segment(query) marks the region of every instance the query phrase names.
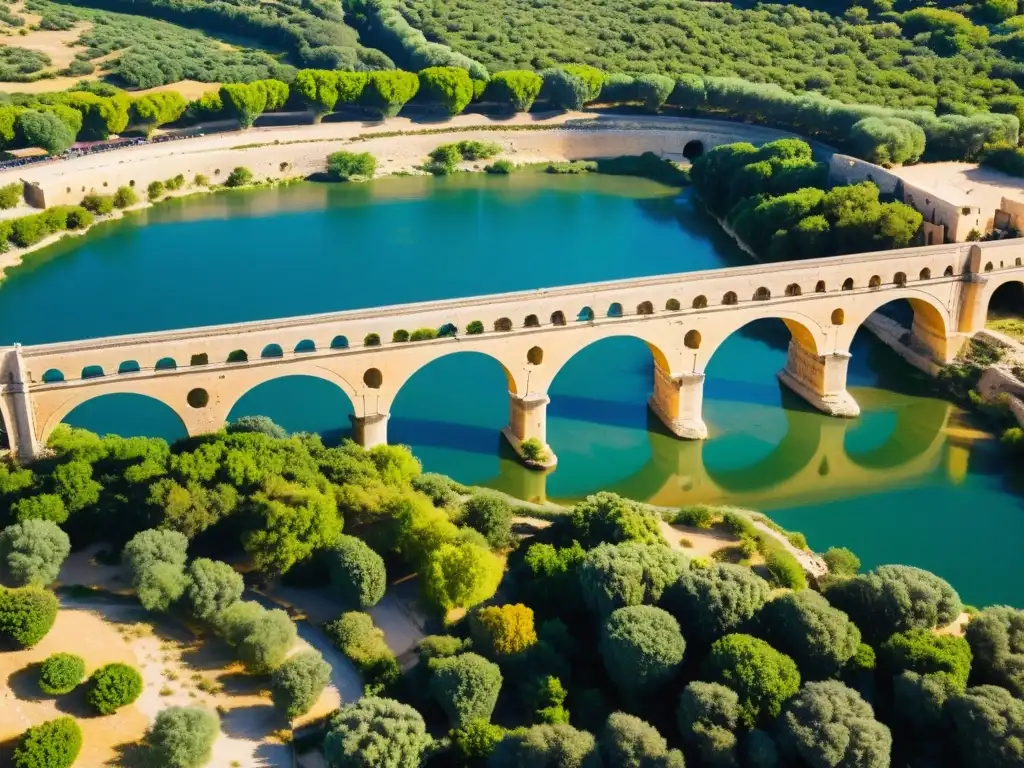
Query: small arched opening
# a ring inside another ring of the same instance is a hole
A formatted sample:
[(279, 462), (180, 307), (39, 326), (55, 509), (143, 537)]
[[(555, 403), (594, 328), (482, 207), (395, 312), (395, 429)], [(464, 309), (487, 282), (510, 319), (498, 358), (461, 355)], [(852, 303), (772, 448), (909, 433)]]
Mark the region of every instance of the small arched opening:
[(845, 321), (845, 311), (841, 308), (836, 308), (831, 314), (831, 323), (838, 326), (843, 325)]
[(944, 271), (944, 276), (946, 277), (950, 277), (954, 276), (954, 270), (952, 265), (946, 267)]
[(610, 305), (607, 312), (607, 316), (614, 318), (619, 318), (623, 316), (623, 309), (621, 303), (615, 302)]
[(164, 357), (157, 361), (155, 365), (155, 370), (159, 371), (170, 370), (176, 370), (177, 367), (175, 359), (170, 357)]
[(815, 293), (826, 293), (826, 283), (823, 279), (816, 282)]
[(636, 313), (639, 315), (651, 315), (654, 311), (652, 302), (648, 301), (645, 301), (640, 303), (637, 307)]
[(498, 332), (508, 332), (512, 330), (512, 322), (510, 318), (502, 317), (494, 322), (494, 330)]
[(527, 362), (533, 365), (538, 365), (542, 364), (544, 355), (542, 348), (535, 346), (528, 350), (527, 357)]
[(893, 283), (898, 286), (902, 287), (907, 284), (907, 275), (903, 272), (897, 272), (893, 278)]
[(877, 275), (873, 275), (869, 281), (869, 288), (874, 289), (881, 287), (881, 278)]
[(725, 305), (736, 305), (738, 302), (738, 296), (734, 291), (730, 291), (723, 295), (722, 304)]
[(330, 345), (330, 349), (347, 349), (349, 346), (349, 342), (346, 336), (342, 335), (338, 335), (333, 338)]
[(692, 306), (695, 309), (702, 309), (708, 307), (708, 301), (705, 295), (699, 295), (693, 299)]
[(230, 352), (227, 357), (226, 363), (243, 363), (248, 361), (247, 353), (243, 350), (239, 349)]
[(365, 371), (363, 377), (363, 381), (366, 386), (372, 389), (378, 389), (382, 386), (383, 378), (381, 371), (376, 368), (370, 368)]
[(593, 321), (594, 317), (593, 310), (588, 306), (584, 306), (579, 312), (576, 318), (578, 322), (586, 322)]
[(688, 160), (693, 160), (701, 156), (704, 152), (704, 146), (702, 141), (695, 139), (686, 142), (683, 148), (683, 157)]
[(797, 297), (802, 295), (802, 290), (799, 284), (793, 283), (786, 286), (785, 292), (786, 296), (791, 297)]
[(757, 289), (754, 294), (753, 297), (754, 300), (761, 301), (769, 300), (771, 298), (771, 294), (770, 290), (766, 287), (762, 286)]
[(126, 360), (119, 364), (118, 370), (118, 374), (122, 374), (138, 372), (141, 370), (139, 363), (134, 360)]
[(264, 347), (261, 353), (261, 358), (267, 359), (268, 358), (279, 358), (283, 357), (283, 352), (282, 348), (279, 344), (273, 343), (274, 344), (269, 344)]
[(559, 310), (552, 313), (551, 318), (551, 324), (557, 326), (566, 326), (566, 321), (565, 316), (563, 312)]
[(1009, 281), (998, 287), (991, 295), (987, 309), (986, 326), (995, 330), (1013, 336), (1019, 337), (1024, 326), (1024, 282), (1018, 281)]
[(524, 326), (529, 328), (534, 327), (539, 327), (540, 325), (539, 319), (537, 315), (531, 314), (526, 317), (524, 321)]
[(457, 336), (458, 330), (457, 326), (452, 323), (447, 323), (438, 328), (438, 337), (445, 338), (449, 338)]
[(667, 301), (665, 307), (666, 311), (679, 311), (681, 307), (680, 302), (676, 299), (672, 298)]
[(50, 369), (45, 371), (42, 377), (42, 383), (56, 383), (65, 381), (64, 373), (57, 369)]
[(194, 366), (207, 365), (209, 362), (209, 358), (207, 353), (198, 353), (200, 354), (195, 354), (190, 357), (190, 366)]
[(103, 368), (98, 365), (91, 365), (83, 367), (81, 374), (81, 378), (84, 379), (102, 377), (104, 374)]
[(993, 263), (991, 262), (987, 262), (984, 267), (984, 271), (987, 272), (993, 271)]
[(689, 349), (696, 350), (700, 348), (702, 338), (700, 332), (695, 329), (691, 329), (684, 335), (684, 345)]
[(919, 276), (919, 280), (927, 280), (931, 278), (931, 272), (929, 268), (925, 268), (920, 271)]
[(854, 282), (852, 278), (847, 278), (842, 285), (842, 290), (847, 291), (854, 289)]
[(314, 341), (310, 339), (303, 339), (298, 342), (293, 351), (298, 354), (307, 353), (316, 351), (316, 347)]
[(191, 408), (198, 409), (204, 408), (209, 402), (209, 395), (206, 389), (200, 388), (191, 389), (187, 394), (186, 401)]

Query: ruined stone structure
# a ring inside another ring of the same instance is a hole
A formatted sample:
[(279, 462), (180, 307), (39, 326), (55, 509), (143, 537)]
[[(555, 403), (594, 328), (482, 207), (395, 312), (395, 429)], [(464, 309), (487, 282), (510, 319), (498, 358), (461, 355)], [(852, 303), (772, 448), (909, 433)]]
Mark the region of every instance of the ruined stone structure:
[[(754, 320), (779, 317), (793, 334), (781, 381), (821, 411), (835, 416), (856, 417), (860, 408), (845, 386), (850, 345), (857, 330), (880, 306), (907, 298), (915, 313), (907, 344), (919, 357), (941, 365), (954, 359), (966, 338), (983, 327), (992, 292), (1007, 281), (1024, 282), (1024, 241), (1008, 240), (977, 244), (958, 244), (714, 270), (282, 319), (0, 350), (0, 412), (8, 429), (12, 451), (24, 462), (34, 459), (56, 425), (75, 407), (92, 398), (110, 393), (138, 393), (164, 402), (178, 414), (190, 436), (222, 428), (233, 405), (254, 386), (285, 375), (308, 375), (334, 382), (352, 400), (356, 440), (368, 447), (386, 442), (389, 409), (401, 387), (420, 367), (459, 350), (481, 352), (501, 363), (508, 381), (510, 421), (504, 432), (514, 447), (532, 437), (545, 446), (547, 393), (556, 374), (571, 357), (591, 343), (617, 335), (641, 338), (651, 349), (656, 375), (649, 406), (676, 436), (700, 440), (708, 434), (702, 415), (704, 372), (716, 349), (733, 333)], [(423, 341), (393, 341), (421, 327), (440, 331), (442, 337)]]

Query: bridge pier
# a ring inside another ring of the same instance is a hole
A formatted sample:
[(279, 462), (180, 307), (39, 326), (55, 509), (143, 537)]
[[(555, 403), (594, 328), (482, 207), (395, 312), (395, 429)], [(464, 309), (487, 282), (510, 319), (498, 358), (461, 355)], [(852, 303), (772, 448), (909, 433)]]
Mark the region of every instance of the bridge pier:
[(387, 445), (387, 424), (390, 414), (371, 414), (360, 417), (350, 415), (354, 433), (353, 440), (367, 450), (378, 445)]
[[(546, 441), (546, 410), (550, 399), (546, 394), (534, 393), (521, 396), (509, 392), (510, 413), (508, 426), (502, 429), (502, 433), (519, 456), (528, 464), (547, 468), (554, 467), (557, 463), (557, 458)], [(547, 454), (546, 460), (542, 461), (527, 459), (520, 444), (529, 439), (535, 439), (540, 442)]]
[(819, 410), (831, 416), (850, 418), (859, 416), (860, 407), (846, 389), (847, 373), (850, 354), (838, 352), (819, 356), (801, 346), (795, 339), (790, 341), (786, 366), (778, 375), (782, 383)]
[(705, 375), (701, 373), (685, 374), (675, 376), (662, 370), (655, 364), (654, 389), (648, 403), (650, 408), (673, 434), (683, 439), (698, 440), (706, 439), (708, 435), (707, 427), (702, 417), (703, 394)]
[(28, 378), (20, 345), (15, 345), (12, 357), (13, 367), (8, 372), (8, 385), (2, 397), (3, 401), (1, 411), (7, 432), (9, 448), (12, 454), (22, 463), (30, 463), (39, 457), (41, 447), (36, 437), (34, 414), (28, 388)]

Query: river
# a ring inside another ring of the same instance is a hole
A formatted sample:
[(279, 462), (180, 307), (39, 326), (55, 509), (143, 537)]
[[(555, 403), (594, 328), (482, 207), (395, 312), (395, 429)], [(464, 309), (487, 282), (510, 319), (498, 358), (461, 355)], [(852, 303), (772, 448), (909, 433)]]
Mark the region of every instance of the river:
[[(848, 385), (864, 411), (856, 421), (833, 420), (812, 410), (780, 386), (775, 375), (785, 362), (788, 333), (778, 321), (761, 321), (732, 336), (715, 355), (707, 370), (704, 414), (712, 435), (705, 443), (682, 442), (666, 434), (644, 405), (653, 385), (650, 354), (644, 344), (631, 338), (608, 339), (583, 350), (559, 373), (550, 391), (548, 438), (560, 462), (550, 475), (528, 471), (517, 463), (498, 433), (508, 418), (504, 376), (496, 362), (476, 353), (451, 354), (417, 373), (400, 392), (391, 411), (389, 439), (410, 445), (428, 470), (448, 474), (463, 482), (493, 486), (524, 498), (572, 501), (603, 488), (657, 504), (726, 503), (763, 510), (787, 528), (803, 531), (814, 549), (848, 545), (868, 567), (892, 561), (916, 565), (943, 575), (973, 604), (1024, 604), (1024, 560), (1017, 551), (1024, 536), (1024, 495), (1013, 485), (999, 446), (955, 406), (935, 395), (933, 386), (864, 331), (855, 338)], [(693, 203), (688, 194), (642, 179), (521, 173), (503, 178), (470, 173), (439, 180), (417, 177), (384, 179), (361, 185), (297, 185), (168, 201), (32, 255), (0, 284), (0, 343), (35, 343), (292, 315), (746, 264), (748, 260)], [(266, 414), (290, 430), (316, 430), (333, 440), (347, 433), (350, 405), (341, 391), (318, 379), (290, 377), (262, 385), (244, 396), (230, 415)], [(160, 404), (135, 395), (114, 395), (87, 402), (65, 420), (101, 432), (179, 437), (185, 433), (177, 417)]]

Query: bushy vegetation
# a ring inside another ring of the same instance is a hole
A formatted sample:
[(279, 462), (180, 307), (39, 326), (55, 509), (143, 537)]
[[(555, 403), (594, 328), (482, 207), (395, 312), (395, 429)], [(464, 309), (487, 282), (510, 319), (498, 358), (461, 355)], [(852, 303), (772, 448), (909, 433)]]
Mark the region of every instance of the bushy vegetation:
[(210, 762), (213, 744), (220, 731), (219, 719), (215, 713), (199, 707), (170, 707), (159, 711), (146, 736), (146, 741), (151, 751), (152, 759), (159, 765), (169, 768), (198, 768)]
[(6, 580), (18, 586), (46, 586), (55, 581), (62, 564), (70, 552), (70, 538), (52, 519), (27, 519), (3, 529), (0, 533), (0, 572)]
[(7, 589), (0, 586), (0, 647), (29, 648), (37, 644), (51, 629), (56, 618), (59, 603), (53, 593), (36, 587), (27, 587), (19, 589)]
[(396, 658), (385, 641), (383, 631), (373, 625), (373, 621), (369, 614), (354, 611), (342, 614), (337, 620), (326, 625), (325, 630), (333, 643), (359, 670), (363, 678), (366, 695), (379, 695), (386, 692), (400, 678), (400, 671)]
[(14, 751), (13, 758), (14, 768), (69, 768), (77, 758), (82, 746), (82, 734), (79, 725), (72, 717), (65, 716), (31, 727), (22, 734)]
[(375, 172), (377, 164), (376, 159), (369, 153), (356, 153), (340, 151), (328, 155), (327, 160), (328, 172), (332, 178), (341, 181), (348, 181), (354, 178), (372, 178)]
[(329, 554), (330, 562), (332, 588), (339, 599), (349, 608), (364, 610), (373, 606), (384, 596), (387, 580), (384, 560), (363, 541), (351, 536), (340, 536)]
[(289, 718), (294, 718), (304, 714), (311, 709), (330, 680), (331, 674), (331, 667), (316, 650), (309, 650), (292, 655), (273, 671), (271, 683), (272, 699), (276, 707)]
[(418, 766), (424, 753), (433, 741), (426, 729), (422, 716), (412, 707), (387, 698), (365, 697), (353, 703), (343, 706), (331, 721), (324, 743), (324, 754), (329, 768), (365, 768), (369, 766)]
[(85, 660), (78, 656), (68, 653), (57, 653), (48, 657), (41, 664), (39, 670), (39, 688), (43, 693), (56, 696), (68, 693), (81, 683), (85, 675)]
[(87, 701), (94, 710), (102, 715), (108, 715), (134, 702), (141, 694), (143, 687), (143, 681), (139, 672), (131, 666), (120, 663), (112, 663), (97, 669), (89, 679), (89, 689), (87, 695)]

